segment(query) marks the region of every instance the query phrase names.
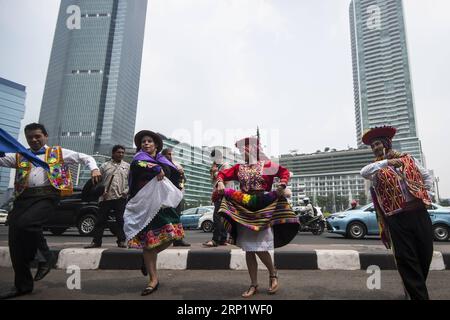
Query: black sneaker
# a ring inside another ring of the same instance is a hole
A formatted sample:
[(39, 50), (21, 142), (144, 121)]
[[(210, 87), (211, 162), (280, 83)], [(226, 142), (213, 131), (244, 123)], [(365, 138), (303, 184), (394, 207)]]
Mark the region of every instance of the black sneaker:
[(187, 247), (192, 245), (188, 243), (183, 240), (176, 240), (173, 242), (173, 246)]

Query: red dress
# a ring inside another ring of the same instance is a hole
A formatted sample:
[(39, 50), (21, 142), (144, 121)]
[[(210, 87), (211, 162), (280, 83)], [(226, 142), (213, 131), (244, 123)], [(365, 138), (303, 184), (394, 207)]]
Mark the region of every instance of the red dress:
[(280, 184), (287, 185), (290, 175), (289, 170), (271, 161), (260, 161), (252, 165), (244, 164), (237, 164), (230, 168), (223, 170), (218, 173), (217, 181), (239, 181), (241, 190), (244, 192), (261, 191), (271, 191), (274, 178), (276, 177), (280, 178)]

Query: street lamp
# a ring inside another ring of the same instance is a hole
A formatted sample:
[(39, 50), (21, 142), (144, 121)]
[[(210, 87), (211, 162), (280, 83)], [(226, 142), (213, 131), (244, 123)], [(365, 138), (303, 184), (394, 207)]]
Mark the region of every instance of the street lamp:
[(439, 177), (435, 177), (436, 189), (436, 196), (437, 200), (436, 198), (438, 204), (440, 204), (440, 198), (438, 185), (439, 181)]

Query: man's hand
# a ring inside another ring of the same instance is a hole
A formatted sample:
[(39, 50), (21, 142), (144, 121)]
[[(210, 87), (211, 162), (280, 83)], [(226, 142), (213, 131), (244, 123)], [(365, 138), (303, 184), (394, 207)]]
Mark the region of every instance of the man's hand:
[(162, 181), (164, 179), (165, 175), (164, 171), (162, 169), (158, 175), (157, 174), (157, 179), (158, 181)]
[(219, 181), (217, 185), (217, 190), (220, 195), (223, 195), (224, 194), (225, 186), (223, 182), (221, 181)]
[(95, 169), (91, 171), (91, 178), (93, 182), (94, 185), (98, 183), (99, 181), (100, 183), (101, 178), (101, 174), (99, 170), (97, 169)]
[(398, 168), (403, 166), (403, 162), (399, 159), (392, 159), (388, 160), (388, 165), (391, 166)]

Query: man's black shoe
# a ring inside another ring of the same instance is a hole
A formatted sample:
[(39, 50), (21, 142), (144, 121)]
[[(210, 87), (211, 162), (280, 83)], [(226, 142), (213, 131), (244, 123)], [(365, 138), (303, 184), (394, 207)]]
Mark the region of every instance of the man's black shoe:
[(43, 279), (51, 270), (54, 266), (56, 262), (55, 256), (50, 251), (50, 255), (48, 255), (47, 260), (46, 262), (40, 263), (38, 265), (38, 269), (35, 275), (34, 280), (35, 281), (39, 281)]
[(173, 242), (173, 246), (180, 246), (187, 247), (192, 245), (186, 242), (182, 239), (183, 240), (176, 240)]
[(92, 243), (84, 247), (86, 249), (95, 248), (99, 248), (103, 245), (100, 244), (97, 244), (93, 242)]
[(0, 300), (10, 299), (13, 298), (28, 294), (32, 292), (32, 290), (22, 291), (17, 290), (16, 288), (14, 288), (1, 292), (0, 293)]

